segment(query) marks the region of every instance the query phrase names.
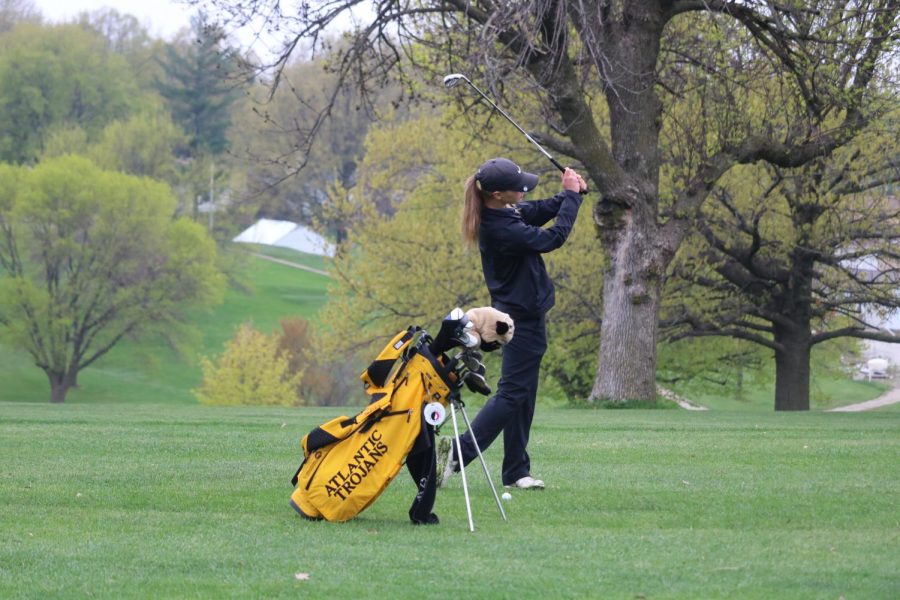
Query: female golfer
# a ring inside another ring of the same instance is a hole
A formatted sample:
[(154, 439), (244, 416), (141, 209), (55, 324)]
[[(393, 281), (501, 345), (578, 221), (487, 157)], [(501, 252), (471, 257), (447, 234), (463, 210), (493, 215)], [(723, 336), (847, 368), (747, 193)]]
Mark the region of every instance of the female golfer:
[[(555, 304), (554, 288), (540, 255), (561, 247), (571, 232), (582, 200), (580, 193), (587, 190), (584, 180), (573, 169), (566, 169), (561, 178), (564, 191), (548, 200), (523, 202), (523, 196), (538, 184), (538, 176), (524, 171), (507, 158), (494, 158), (481, 165), (475, 175), (466, 182), (462, 231), (465, 242), (471, 247), (477, 242), (480, 251), (484, 276), (494, 307), (509, 314), (514, 320), (515, 332), (512, 340), (503, 349), (501, 375), (497, 390), (471, 424), (471, 429), (459, 439), (465, 465), (477, 457), (472, 435), (482, 450), (487, 449), (502, 431), (504, 442), (502, 481), (505, 486), (527, 489), (544, 487), (544, 482), (532, 477), (527, 447), (535, 406), (540, 364), (546, 348), (545, 314)], [(438, 451), (440, 484), (459, 468), (451, 438), (442, 438)], [(555, 224), (547, 228), (541, 227), (555, 217)]]

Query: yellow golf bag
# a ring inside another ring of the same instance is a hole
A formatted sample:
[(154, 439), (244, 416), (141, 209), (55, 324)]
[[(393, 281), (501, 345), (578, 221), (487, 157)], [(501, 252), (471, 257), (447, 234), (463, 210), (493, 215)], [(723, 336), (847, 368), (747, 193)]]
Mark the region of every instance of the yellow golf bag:
[(345, 522), (362, 512), (385, 490), (405, 462), (418, 487), (418, 493), (408, 514), (414, 523), (436, 523), (438, 518), (432, 514), (436, 486), (434, 428), (422, 419), (428, 407), (439, 412), (448, 406), (451, 392), (456, 389), (456, 374), (444, 367), (445, 358), (433, 345), (433, 340), (421, 329), (412, 327), (395, 336), (360, 377), (371, 402), (354, 417), (340, 416), (317, 427), (302, 438), (303, 461), (292, 480), (295, 487), (289, 503), (303, 518)]

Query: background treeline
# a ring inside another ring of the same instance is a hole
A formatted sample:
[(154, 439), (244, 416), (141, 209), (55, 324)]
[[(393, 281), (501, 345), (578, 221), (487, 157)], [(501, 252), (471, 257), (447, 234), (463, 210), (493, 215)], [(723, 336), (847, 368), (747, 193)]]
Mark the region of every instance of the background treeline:
[[(353, 404), (358, 369), (394, 332), (411, 324), (433, 327), (452, 307), (488, 304), (477, 253), (464, 251), (458, 231), (463, 182), (486, 156), (506, 155), (543, 177), (535, 198), (558, 192), (558, 177), (511, 128), (473, 101), (449, 96), (437, 77), (418, 72), (415, 86), (386, 77), (376, 90), (339, 85), (337, 64), (346, 56), (344, 42), (336, 37), (325, 52), (293, 57), (274, 78), (201, 12), (174, 41), (153, 39), (133, 17), (109, 10), (86, 14), (70, 24), (47, 24), (27, 1), (0, 2), (0, 159), (23, 190), (32, 185), (22, 173), (47, 164), (81, 178), (111, 173), (158, 182), (170, 198), (158, 210), (175, 221), (192, 221), (217, 243), (217, 253), (192, 273), (204, 283), (194, 296), (144, 299), (130, 318), (108, 324), (100, 356), (79, 362), (71, 331), (56, 333), (69, 350), (54, 361), (29, 332), (15, 327), (34, 306), (70, 303), (81, 293), (71, 286), (68, 295), (48, 292), (30, 304), (9, 291), (0, 320), (6, 344), (24, 349), (63, 392), (77, 384), (77, 373), (122, 340), (157, 334), (189, 354), (198, 374), (200, 353), (205, 380), (196, 392), (203, 401), (218, 403)], [(837, 255), (877, 243), (889, 247), (897, 237), (896, 208), (882, 206), (896, 173), (896, 160), (872, 170), (877, 160), (895, 153), (896, 110), (887, 110), (855, 143), (804, 168), (779, 170), (751, 164), (734, 171), (717, 186), (716, 201), (704, 204), (696, 233), (684, 244), (666, 276), (657, 374), (661, 385), (692, 397), (708, 394), (740, 398), (773, 382), (776, 365), (766, 319), (778, 324), (792, 304), (779, 307), (781, 276), (809, 290), (803, 310), (795, 311), (807, 331), (835, 331), (845, 318), (832, 290), (846, 289)], [(294, 314), (268, 315), (282, 321), (275, 333), (254, 330), (252, 323), (227, 331), (228, 349), (187, 342), (198, 311), (217, 305), (226, 279), (232, 290), (246, 288), (246, 259), (228, 243), (235, 233), (259, 217), (287, 219), (314, 227), (338, 244), (337, 256), (326, 264), (332, 278), (324, 306), (310, 322)], [(584, 209), (569, 244), (546, 258), (558, 289), (558, 304), (550, 315), (550, 350), (545, 360), (544, 391), (575, 404), (589, 397), (596, 372), (602, 314), (603, 256), (598, 257), (591, 211)], [(714, 110), (707, 88), (686, 86), (667, 109), (673, 117), (664, 128), (665, 151), (683, 162), (686, 138), (720, 133), (698, 130), (692, 110)], [(859, 343), (835, 336), (814, 342), (807, 336), (794, 346), (810, 354), (814, 376), (843, 378), (859, 353)], [(736, 266), (762, 257), (773, 276), (769, 284), (732, 277)], [(8, 239), (23, 222), (23, 205), (33, 205), (31, 191), (9, 200)], [(524, 96), (516, 107), (517, 119), (539, 122), (541, 106)], [(162, 282), (135, 268), (115, 290), (130, 288), (139, 279), (158, 287)], [(677, 185), (676, 171), (666, 171), (660, 184), (663, 204)], [(764, 113), (765, 94), (746, 93), (747, 110)], [(21, 270), (47, 264), (35, 246)], [(74, 286), (88, 275), (72, 270), (63, 279)], [(813, 402), (828, 402), (827, 392), (813, 385)], [(78, 321), (77, 313), (47, 311), (57, 319)], [(67, 224), (86, 240), (94, 229)], [(814, 266), (815, 260), (832, 266), (827, 276)], [(35, 267), (30, 277), (43, 285), (47, 280)], [(798, 260), (797, 248), (811, 249), (806, 261)], [(47, 205), (44, 218), (67, 204)], [(606, 110), (594, 90), (594, 111)], [(846, 299), (855, 306), (869, 289)], [(769, 81), (741, 81), (742, 85), (768, 86)], [(160, 313), (146, 308), (161, 304), (171, 307)], [(11, 259), (0, 267), (13, 274)], [(889, 301), (890, 289), (875, 290)]]

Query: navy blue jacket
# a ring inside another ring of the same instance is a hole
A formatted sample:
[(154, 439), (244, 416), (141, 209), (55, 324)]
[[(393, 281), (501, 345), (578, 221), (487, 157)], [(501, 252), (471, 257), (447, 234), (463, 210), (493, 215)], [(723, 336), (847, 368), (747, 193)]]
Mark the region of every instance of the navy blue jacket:
[[(550, 309), (555, 303), (554, 286), (548, 275), (540, 254), (552, 251), (563, 245), (572, 229), (583, 198), (577, 192), (565, 191), (547, 200), (525, 201), (504, 209), (482, 208), (479, 235), (479, 245), (484, 276), (494, 307), (516, 318), (536, 318)], [(555, 224), (548, 228), (540, 227), (555, 217)]]

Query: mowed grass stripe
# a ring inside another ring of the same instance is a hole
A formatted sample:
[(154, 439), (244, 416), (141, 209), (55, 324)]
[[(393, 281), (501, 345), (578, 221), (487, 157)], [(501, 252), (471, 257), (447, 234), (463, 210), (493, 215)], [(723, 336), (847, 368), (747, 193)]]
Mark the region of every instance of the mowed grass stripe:
[[(8, 458), (0, 469), (0, 597), (340, 597), (446, 598), (464, 594), (480, 598), (893, 598), (900, 592), (896, 566), (900, 544), (897, 511), (900, 414), (751, 414), (730, 412), (538, 410), (530, 446), (535, 473), (549, 482), (545, 492), (515, 491), (506, 506), (510, 521), (503, 524), (477, 463), (469, 471), (477, 533), (468, 533), (461, 482), (457, 478), (440, 491), (435, 509), (443, 521), (438, 527), (413, 528), (406, 517), (415, 489), (405, 469), (377, 502), (355, 520), (342, 524), (303, 522), (288, 508), (289, 480), (299, 461), (298, 437), (340, 411), (332, 408), (275, 409), (156, 405), (39, 405), (0, 403), (0, 452)], [(486, 452), (495, 480), (499, 480), (500, 443)], [(296, 573), (309, 573), (309, 581), (296, 580)]]

